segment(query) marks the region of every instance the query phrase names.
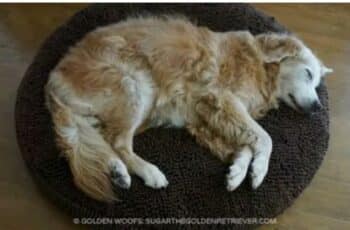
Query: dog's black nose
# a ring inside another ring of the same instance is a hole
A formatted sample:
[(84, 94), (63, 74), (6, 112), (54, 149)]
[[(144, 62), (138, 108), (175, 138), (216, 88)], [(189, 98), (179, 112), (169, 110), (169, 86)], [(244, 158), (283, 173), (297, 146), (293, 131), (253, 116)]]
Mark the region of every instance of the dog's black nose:
[(318, 111), (322, 109), (322, 107), (323, 107), (321, 103), (317, 101), (316, 101), (312, 103), (309, 109), (309, 113), (313, 113)]

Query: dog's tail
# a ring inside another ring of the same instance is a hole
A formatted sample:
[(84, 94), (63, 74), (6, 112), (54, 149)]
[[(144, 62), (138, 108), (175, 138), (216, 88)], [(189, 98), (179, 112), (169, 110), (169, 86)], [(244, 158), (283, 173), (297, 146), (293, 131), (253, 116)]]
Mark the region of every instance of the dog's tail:
[(111, 146), (107, 143), (96, 129), (91, 126), (87, 119), (80, 115), (75, 113), (67, 106), (62, 103), (53, 93), (48, 93), (47, 102), (51, 112), (54, 125), (57, 136), (57, 142), (63, 151), (65, 156), (68, 160), (75, 183), (79, 188), (92, 197), (98, 200), (107, 201), (117, 200), (114, 194), (112, 185), (110, 179), (110, 167), (109, 162), (115, 156)]

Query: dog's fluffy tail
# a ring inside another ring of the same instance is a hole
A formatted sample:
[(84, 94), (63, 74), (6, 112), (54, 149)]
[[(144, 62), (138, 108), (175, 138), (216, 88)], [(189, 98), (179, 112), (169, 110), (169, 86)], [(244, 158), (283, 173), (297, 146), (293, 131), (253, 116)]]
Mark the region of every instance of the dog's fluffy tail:
[(64, 152), (64, 154), (67, 158), (76, 184), (79, 188), (92, 197), (98, 200), (109, 201), (117, 200), (114, 194), (112, 185), (110, 179), (110, 167), (109, 162), (115, 156), (111, 147), (103, 138), (98, 131), (90, 125), (86, 118), (78, 114), (73, 113), (70, 108), (65, 105), (54, 95), (50, 93), (47, 99), (48, 105), (51, 111), (57, 137), (57, 142)]

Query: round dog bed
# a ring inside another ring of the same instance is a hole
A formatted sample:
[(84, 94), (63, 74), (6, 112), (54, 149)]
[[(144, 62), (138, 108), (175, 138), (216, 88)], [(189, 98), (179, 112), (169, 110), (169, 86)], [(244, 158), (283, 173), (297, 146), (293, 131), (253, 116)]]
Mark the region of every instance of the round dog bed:
[[(165, 190), (153, 190), (144, 186), (141, 180), (133, 178), (131, 189), (126, 191), (118, 191), (121, 202), (105, 203), (94, 200), (88, 197), (75, 187), (67, 162), (60, 154), (60, 150), (55, 145), (53, 129), (49, 114), (44, 103), (43, 89), (50, 72), (69, 48), (87, 33), (97, 27), (120, 21), (129, 16), (147, 12), (156, 13), (183, 13), (193, 20), (216, 31), (239, 30), (249, 30), (255, 34), (268, 31), (285, 31), (286, 29), (271, 18), (248, 5), (236, 4), (118, 4), (116, 5), (93, 5), (79, 12), (64, 25), (59, 28), (46, 40), (28, 69), (18, 90), (16, 109), (16, 125), (18, 142), (24, 158), (35, 180), (51, 199), (73, 217), (80, 218), (98, 217), (123, 218), (154, 218), (147, 219), (122, 220), (123, 225), (94, 225), (98, 223), (111, 223), (111, 219), (96, 219), (89, 222), (99, 229), (128, 228), (163, 228), (165, 225), (148, 225), (150, 221), (177, 224), (176, 228), (197, 228), (210, 227), (209, 223), (215, 219), (199, 219), (203, 218), (272, 218), (279, 214), (290, 205), (309, 183), (321, 163), (327, 148), (329, 135), (328, 130), (327, 91), (322, 83), (318, 90), (321, 101), (326, 108), (311, 117), (305, 117), (282, 105), (278, 111), (272, 111), (263, 119), (259, 121), (272, 137), (274, 145), (268, 176), (257, 190), (252, 190), (248, 178), (235, 192), (228, 192), (225, 187), (225, 175), (227, 166), (211, 155), (208, 150), (197, 145), (195, 141), (185, 130), (161, 128), (150, 130), (136, 137), (134, 145), (137, 153), (160, 167), (166, 175), (170, 183)], [(239, 224), (239, 219), (231, 219), (227, 228), (245, 229), (255, 227), (258, 223), (252, 220), (250, 225)], [(200, 218), (198, 219), (179, 219), (181, 218)], [(174, 218), (172, 219), (155, 219), (155, 218)], [(223, 222), (218, 221), (221, 228)], [(147, 225), (138, 225), (142, 222)]]

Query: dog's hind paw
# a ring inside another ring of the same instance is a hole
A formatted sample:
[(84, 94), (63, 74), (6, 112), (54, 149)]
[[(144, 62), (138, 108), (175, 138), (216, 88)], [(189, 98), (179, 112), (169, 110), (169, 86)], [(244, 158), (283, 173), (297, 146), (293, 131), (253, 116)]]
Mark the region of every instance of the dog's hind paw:
[(131, 185), (131, 178), (128, 172), (126, 167), (123, 162), (118, 159), (117, 159), (110, 161), (111, 171), (111, 180), (113, 184), (121, 188), (125, 189), (129, 189)]
[(149, 164), (144, 165), (143, 171), (141, 176), (143, 179), (145, 183), (145, 185), (149, 186), (149, 187), (157, 189), (167, 187), (168, 183), (168, 182), (164, 174), (160, 171), (158, 167), (152, 164), (148, 163)]

